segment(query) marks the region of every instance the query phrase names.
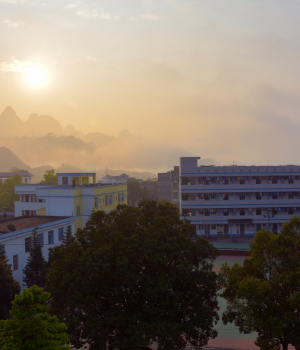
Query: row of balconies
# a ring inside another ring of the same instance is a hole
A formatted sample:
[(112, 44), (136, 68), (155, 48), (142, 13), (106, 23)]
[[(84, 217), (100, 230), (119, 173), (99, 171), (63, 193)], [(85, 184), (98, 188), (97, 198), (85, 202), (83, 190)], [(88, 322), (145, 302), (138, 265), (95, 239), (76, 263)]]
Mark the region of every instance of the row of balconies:
[(208, 187), (207, 186), (211, 187), (216, 186), (214, 187), (227, 186), (236, 186), (240, 188), (241, 186), (245, 186), (261, 187), (267, 185), (273, 186), (272, 187), (272, 188), (277, 185), (277, 187), (284, 185), (289, 186), (287, 187), (292, 187), (296, 185), (300, 185), (300, 180), (255, 180), (257, 181), (251, 180), (247, 180), (233, 181), (229, 180), (217, 181), (214, 182), (210, 181), (197, 181), (195, 178), (195, 181), (188, 181), (190, 182), (182, 181), (181, 184), (183, 186), (198, 186), (199, 188), (199, 185), (204, 188)]
[[(226, 215), (223, 214), (225, 213), (215, 213), (217, 214), (210, 213), (210, 215), (201, 214), (197, 213), (196, 215), (187, 215), (183, 214), (182, 216), (187, 219), (192, 220), (200, 220), (207, 221), (216, 220), (241, 219), (256, 219), (254, 220), (260, 219), (265, 221), (269, 219), (267, 214), (264, 212), (257, 216), (255, 212), (250, 213), (246, 212), (241, 215), (241, 213), (237, 212), (233, 213), (230, 213)], [(296, 215), (300, 216), (300, 211), (293, 211), (291, 212), (280, 212), (276, 214), (274, 212), (273, 215), (269, 218), (273, 220), (272, 221), (276, 219), (281, 220), (287, 220), (290, 216), (295, 215)]]
[(244, 196), (239, 197), (237, 196), (230, 197), (224, 197), (226, 198), (221, 197), (209, 199), (202, 199), (196, 198), (182, 199), (181, 203), (184, 205), (188, 204), (191, 205), (200, 205), (198, 204), (207, 205), (221, 205), (221, 203), (226, 203), (226, 205), (241, 204), (245, 204), (249, 205), (254, 204), (256, 205), (264, 202), (268, 202), (268, 204), (276, 205), (284, 202), (288, 202), (290, 204), (294, 204), (299, 202), (300, 196), (250, 196), (252, 197)]

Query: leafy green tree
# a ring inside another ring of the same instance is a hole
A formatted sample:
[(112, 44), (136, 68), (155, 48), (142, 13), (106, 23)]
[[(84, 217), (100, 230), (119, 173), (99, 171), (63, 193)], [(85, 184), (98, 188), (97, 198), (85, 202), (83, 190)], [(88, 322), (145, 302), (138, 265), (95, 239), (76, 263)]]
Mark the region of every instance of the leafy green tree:
[(62, 243), (62, 244), (66, 246), (67, 245), (69, 244), (69, 240), (72, 236), (72, 229), (70, 225), (68, 225), (63, 234)]
[(20, 175), (16, 175), (11, 179), (7, 179), (1, 184), (0, 185), (0, 208), (5, 209), (14, 209), (14, 202), (19, 201), (19, 195), (14, 194), (14, 186), (17, 185), (22, 184), (22, 179)]
[[(6, 255), (4, 253), (0, 259), (0, 320), (9, 318), (9, 312), (11, 309), (11, 302), (13, 301), (16, 294), (20, 293), (20, 287), (19, 283), (15, 281), (10, 267), (7, 263)], [(1, 346), (0, 347), (2, 350)]]
[(23, 281), (27, 287), (32, 287), (30, 286), (36, 285), (39, 287), (44, 287), (46, 282), (46, 275), (48, 271), (48, 265), (43, 256), (42, 249), (39, 238), (37, 235), (37, 229), (35, 228), (32, 235), (31, 240), (31, 246), (29, 258), (27, 260), (27, 264), (23, 271), (24, 274)]
[(143, 200), (146, 200), (151, 199), (151, 194), (150, 190), (146, 187), (141, 187), (140, 182), (137, 180), (129, 180), (127, 181), (128, 199), (128, 204), (132, 206), (136, 206), (137, 204)]
[(5, 249), (4, 245), (0, 244), (0, 261), (3, 261), (6, 265), (8, 261), (8, 259), (7, 258)]
[(42, 184), (57, 184), (58, 182), (58, 177), (56, 173), (55, 175), (55, 171), (56, 170), (52, 169), (50, 170), (45, 171), (44, 178), (45, 179), (40, 182)]
[(0, 346), (1, 350), (27, 350), (31, 349), (36, 350), (70, 350), (69, 344), (69, 338), (66, 332), (67, 326), (59, 322), (56, 316), (51, 316), (47, 304), (50, 294), (42, 292), (42, 289), (34, 285), (31, 288), (23, 290), (22, 294), (16, 296), (12, 304), (11, 314), (12, 318), (4, 321), (0, 321)]
[(226, 262), (220, 270), (221, 282), (225, 288), (221, 295), (227, 300), (227, 309), (223, 314), (223, 321), (226, 325), (228, 322), (233, 323), (238, 327), (240, 332), (245, 334), (255, 331), (259, 334), (255, 344), (264, 350), (279, 350), (282, 346), (284, 350), (288, 350), (288, 344), (292, 344), (296, 349), (300, 349), (300, 239), (300, 217), (293, 217), (283, 227), (278, 235), (264, 229), (257, 233), (254, 240), (250, 245), (250, 258), (245, 259), (242, 265), (236, 263), (230, 268)]
[(126, 350), (140, 349), (156, 341), (159, 345), (159, 349), (183, 349), (188, 342), (197, 347), (206, 345), (210, 337), (214, 338), (217, 333), (212, 327), (218, 319), (218, 305), (216, 297), (218, 288), (216, 273), (212, 271), (213, 262), (218, 252), (207, 240), (196, 238), (194, 229), (189, 221), (184, 222), (180, 220), (178, 208), (169, 202), (162, 204), (152, 201), (142, 201), (137, 208), (119, 205), (117, 210), (107, 214), (102, 211), (93, 212), (84, 230), (79, 230), (67, 246), (54, 247), (50, 254), (51, 268), (47, 278), (46, 290), (51, 292), (51, 311), (67, 324), (73, 346), (80, 347), (86, 341), (89, 345), (91, 350), (104, 348)]

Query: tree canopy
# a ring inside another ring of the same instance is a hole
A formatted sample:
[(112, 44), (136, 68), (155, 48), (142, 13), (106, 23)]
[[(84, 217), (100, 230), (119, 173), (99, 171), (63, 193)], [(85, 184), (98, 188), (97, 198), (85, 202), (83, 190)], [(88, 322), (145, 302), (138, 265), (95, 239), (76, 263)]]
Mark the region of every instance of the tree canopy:
[(47, 270), (48, 265), (43, 256), (42, 248), (41, 246), (39, 237), (37, 235), (37, 229), (35, 228), (32, 235), (30, 244), (31, 248), (29, 257), (28, 257), (26, 266), (23, 270), (24, 276), (23, 281), (28, 288), (36, 284), (38, 287), (44, 287), (46, 282), (46, 276), (48, 269)]
[(150, 190), (146, 187), (141, 187), (140, 182), (137, 180), (129, 180), (127, 181), (128, 199), (128, 204), (134, 206), (136, 206), (140, 201), (144, 200), (151, 199), (151, 194)]
[(79, 348), (85, 341), (89, 344), (91, 350), (109, 347), (109, 349), (132, 350), (147, 346), (153, 342), (157, 342), (160, 349), (183, 349), (188, 342), (199, 347), (207, 344), (209, 338), (215, 337), (217, 333), (213, 328), (218, 319), (218, 305), (216, 297), (218, 288), (216, 273), (212, 271), (213, 261), (219, 252), (206, 240), (196, 238), (195, 231), (190, 222), (180, 220), (178, 208), (170, 203), (158, 203), (154, 201), (142, 201), (137, 209), (120, 204), (116, 210), (107, 214), (102, 211), (98, 211), (92, 214), (85, 228), (76, 232), (76, 238), (72, 237), (67, 246), (62, 245), (51, 250), (50, 255), (51, 268), (47, 277), (46, 290), (51, 292), (51, 311), (67, 324), (72, 344)]
[(230, 268), (226, 262), (220, 270), (221, 281), (226, 288), (221, 295), (227, 300), (227, 309), (222, 316), (224, 324), (233, 323), (239, 327), (239, 331), (246, 334), (255, 331), (259, 334), (255, 344), (264, 350), (279, 350), (282, 346), (284, 350), (288, 349), (288, 343), (300, 350), (300, 337), (299, 333), (300, 323), (300, 217), (293, 217), (283, 227), (279, 235), (273, 234), (269, 231), (264, 229), (257, 233), (254, 240), (250, 245), (250, 258), (245, 259), (242, 265), (236, 263)]
[(5, 210), (10, 209), (8, 210), (13, 210), (14, 208), (14, 202), (19, 200), (19, 195), (14, 194), (14, 186), (17, 185), (22, 184), (22, 179), (20, 175), (16, 174), (13, 178), (10, 179), (6, 179), (1, 185), (0, 183), (0, 208)]
[(13, 318), (4, 321), (0, 321), (0, 346), (1, 350), (50, 350), (54, 349), (59, 350), (70, 350), (69, 344), (69, 338), (66, 332), (67, 328), (66, 325), (59, 322), (56, 316), (51, 316), (47, 304), (50, 294), (41, 292), (43, 290), (35, 285), (28, 289), (24, 289), (22, 293), (16, 296), (12, 304), (12, 309), (10, 313)]
[(7, 257), (3, 249), (0, 259), (0, 320), (9, 318), (9, 312), (11, 309), (11, 302), (13, 301), (16, 294), (20, 293), (20, 287), (19, 283), (15, 281), (10, 267), (7, 263)]
[(55, 171), (56, 170), (52, 169), (50, 170), (45, 171), (44, 178), (45, 179), (40, 182), (42, 184), (57, 184), (58, 182), (58, 177), (56, 173), (55, 175)]

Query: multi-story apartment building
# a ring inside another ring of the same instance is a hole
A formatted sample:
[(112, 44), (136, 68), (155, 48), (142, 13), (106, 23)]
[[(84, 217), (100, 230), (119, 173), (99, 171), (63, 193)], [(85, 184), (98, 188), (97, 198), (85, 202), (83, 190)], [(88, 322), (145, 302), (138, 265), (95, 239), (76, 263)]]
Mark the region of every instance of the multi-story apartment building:
[(23, 183), (27, 184), (31, 184), (31, 178), (34, 176), (26, 170), (21, 170), (17, 172), (1, 172), (0, 175), (0, 183), (2, 183), (6, 180), (8, 179), (12, 179), (15, 175), (17, 175), (21, 176), (22, 180)]
[(300, 215), (300, 166), (293, 165), (279, 166), (198, 166), (197, 161), (200, 157), (181, 157), (179, 169), (180, 183), (180, 210), (183, 218), (188, 218), (195, 227), (199, 235), (219, 235), (223, 236), (244, 235), (253, 235), (263, 227), (269, 228), (274, 232), (279, 232), (283, 224), (294, 215)]
[(15, 185), (15, 193), (20, 195), (20, 201), (15, 203), (15, 216), (55, 216), (74, 217), (75, 221), (74, 226), (76, 230), (84, 227), (91, 213), (96, 210), (102, 210), (109, 212), (115, 209), (118, 204), (127, 204), (127, 184), (115, 185), (104, 185), (96, 182), (96, 173), (58, 173), (58, 185), (43, 184), (19, 185)]
[(163, 199), (165, 199), (179, 206), (180, 201), (179, 198), (179, 166), (174, 166), (174, 170), (164, 173), (158, 173), (158, 191), (157, 189), (158, 196), (158, 200)]

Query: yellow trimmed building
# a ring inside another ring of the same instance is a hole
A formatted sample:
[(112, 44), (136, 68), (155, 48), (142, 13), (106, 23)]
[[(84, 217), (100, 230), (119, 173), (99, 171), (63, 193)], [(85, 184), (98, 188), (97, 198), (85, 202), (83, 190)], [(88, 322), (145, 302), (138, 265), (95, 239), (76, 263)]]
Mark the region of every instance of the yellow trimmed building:
[(15, 185), (15, 193), (20, 195), (20, 202), (15, 202), (15, 216), (27, 215), (34, 216), (73, 216), (75, 221), (74, 223), (75, 233), (78, 228), (83, 228), (92, 212), (98, 210), (102, 210), (107, 213), (116, 209), (118, 204), (127, 204), (127, 184), (104, 185), (96, 182), (96, 173), (58, 173), (58, 185), (35, 184), (31, 185)]

